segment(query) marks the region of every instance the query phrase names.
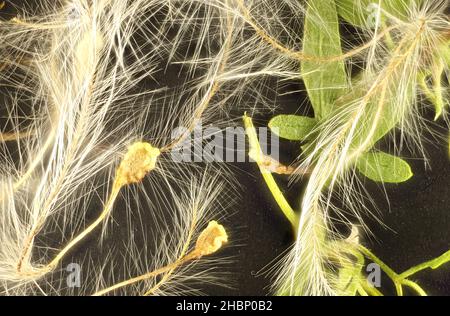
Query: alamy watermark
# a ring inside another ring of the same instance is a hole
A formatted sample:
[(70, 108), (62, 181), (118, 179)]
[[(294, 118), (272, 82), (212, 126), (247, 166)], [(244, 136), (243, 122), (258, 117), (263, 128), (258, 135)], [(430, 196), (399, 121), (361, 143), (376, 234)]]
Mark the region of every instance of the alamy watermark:
[(367, 28), (375, 29), (379, 27), (381, 22), (381, 8), (379, 4), (377, 3), (370, 3), (366, 8), (366, 12), (368, 13), (368, 17), (366, 23)]
[[(184, 127), (179, 127), (174, 130), (172, 134), (172, 140), (184, 139), (172, 149), (171, 154), (173, 161), (178, 162), (204, 162), (208, 163), (215, 162), (228, 162), (232, 163), (236, 162), (240, 163), (253, 161), (247, 154), (246, 130), (242, 127), (231, 127), (221, 128), (212, 126), (204, 127), (200, 119), (192, 132)], [(280, 146), (279, 138), (273, 129), (272, 130), (266, 127), (259, 127), (257, 132), (261, 148), (262, 154), (275, 160), (279, 160)]]
[(81, 286), (81, 267), (79, 264), (75, 263), (71, 263), (66, 267), (66, 271), (68, 274), (66, 278), (66, 284), (68, 288), (80, 288)]
[(380, 288), (381, 286), (381, 268), (378, 264), (374, 263), (369, 263), (366, 268), (367, 276), (367, 280), (369, 284), (376, 288)]
[[(66, 280), (66, 284), (68, 288), (80, 288), (82, 280), (82, 272), (81, 265), (77, 263), (71, 263), (66, 266), (65, 272), (67, 273)], [(381, 268), (378, 264), (374, 263), (369, 263), (366, 267), (367, 278), (366, 279), (368, 283), (372, 286), (376, 288), (381, 288)]]

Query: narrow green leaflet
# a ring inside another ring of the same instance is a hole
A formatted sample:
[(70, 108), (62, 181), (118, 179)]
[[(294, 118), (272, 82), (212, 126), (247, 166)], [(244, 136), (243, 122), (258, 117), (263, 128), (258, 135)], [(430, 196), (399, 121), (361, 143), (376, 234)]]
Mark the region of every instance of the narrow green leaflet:
[[(420, 7), (424, 0), (381, 0), (382, 4), (382, 8), (387, 12), (392, 15), (403, 20), (408, 19), (410, 10), (414, 8), (416, 8), (416, 9)], [(371, 2), (375, 2), (377, 1), (373, 1)]]
[(435, 120), (437, 120), (442, 114), (445, 106), (444, 95), (444, 90), (442, 86), (442, 82), (443, 76), (445, 70), (443, 61), (439, 59), (439, 61), (433, 68), (433, 89), (434, 93), (436, 96), (435, 106), (436, 112)]
[[(355, 136), (351, 147), (361, 149), (360, 147), (363, 143), (364, 145), (363, 151), (368, 151), (381, 139), (394, 129), (400, 121), (403, 115), (402, 109), (404, 108), (406, 104), (414, 102), (414, 91), (415, 82), (411, 81), (407, 89), (396, 86), (396, 79), (392, 79), (393, 84), (389, 95), (383, 100), (378, 99), (375, 95), (370, 102), (365, 107), (365, 113), (361, 118), (355, 132)], [(394, 98), (401, 93), (396, 93), (395, 89), (402, 89), (401, 94), (406, 96), (402, 99)], [(365, 91), (357, 91), (360, 89), (355, 89), (356, 98), (359, 94), (364, 95)], [(365, 85), (364, 80), (371, 80), (369, 79), (361, 79), (362, 87)], [(376, 128), (373, 132), (373, 128), (376, 121)], [(382, 107), (380, 112), (380, 106)]]
[(337, 287), (338, 295), (341, 296), (356, 296), (358, 284), (354, 278), (359, 276), (359, 271), (353, 267), (351, 266), (347, 266), (342, 268), (339, 271), (337, 282)]
[[(406, 19), (408, 16), (408, 10), (414, 6), (419, 6), (424, 0), (336, 0), (336, 4), (339, 15), (347, 22), (356, 26), (363, 27), (375, 27), (380, 4), (383, 11), (391, 15), (401, 19)], [(381, 23), (384, 19), (383, 14), (381, 17)]]
[[(444, 77), (447, 76), (446, 72), (448, 69), (447, 62), (450, 66), (450, 48), (443, 45), (440, 51), (443, 54), (436, 56), (430, 71), (418, 74), (418, 82), (420, 87), (427, 98), (435, 107), (435, 120), (439, 119), (442, 115), (444, 111), (445, 107), (449, 106), (448, 93), (448, 86), (443, 86)], [(429, 85), (429, 79), (431, 77), (432, 81), (431, 88)]]
[(375, 2), (372, 0), (336, 0), (336, 4), (339, 15), (346, 21), (351, 24), (355, 26), (367, 26), (370, 14), (371, 4)]
[(411, 168), (408, 163), (401, 158), (380, 152), (374, 153), (370, 152), (362, 155), (357, 159), (356, 165), (359, 171), (368, 178), (376, 182), (395, 183), (400, 183), (409, 180), (413, 175)]
[(294, 141), (300, 141), (305, 139), (309, 135), (316, 125), (317, 121), (313, 118), (301, 116), (293, 115), (278, 115), (269, 122), (269, 126), (273, 133), (277, 135), (282, 138)]
[(450, 67), (450, 46), (449, 48), (450, 43), (446, 43), (448, 44), (444, 46), (443, 47), (441, 50), (443, 57), (449, 67)]
[[(303, 49), (305, 55), (321, 57), (337, 56), (342, 55), (338, 18), (334, 0), (309, 0), (305, 21)], [(305, 85), (317, 119), (319, 120), (329, 115), (333, 109), (333, 104), (338, 97), (343, 94), (347, 86), (347, 76), (344, 61), (328, 62), (317, 62), (303, 61), (301, 71)]]

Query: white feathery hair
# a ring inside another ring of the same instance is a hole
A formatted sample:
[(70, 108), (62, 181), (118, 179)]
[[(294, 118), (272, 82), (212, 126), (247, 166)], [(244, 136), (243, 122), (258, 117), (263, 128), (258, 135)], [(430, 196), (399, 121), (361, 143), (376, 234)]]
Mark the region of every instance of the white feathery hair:
[[(155, 177), (130, 191), (130, 198), (123, 197), (124, 203), (120, 203), (117, 208), (121, 214), (113, 215), (116, 225), (110, 225), (108, 235), (92, 234), (98, 241), (87, 248), (66, 258), (59, 268), (35, 281), (35, 284), (10, 290), (10, 293), (33, 295), (91, 295), (120, 282), (141, 276), (174, 263), (195, 248), (196, 240), (211, 220), (219, 221), (226, 226), (228, 213), (235, 200), (235, 193), (226, 188), (227, 184), (222, 180), (222, 171), (208, 169), (181, 174), (177, 178)], [(107, 295), (159, 296), (174, 295), (201, 295), (209, 287), (233, 287), (232, 279), (226, 270), (233, 260), (222, 254), (218, 254), (191, 261), (154, 277), (149, 277), (107, 293)], [(70, 263), (79, 264), (81, 273), (80, 287), (70, 287), (67, 282), (68, 273), (66, 269)], [(165, 193), (155, 189), (155, 184), (166, 187)]]
[[(15, 142), (2, 143), (0, 202), (0, 292), (8, 294), (47, 293), (39, 283), (52, 284), (54, 274), (44, 275), (35, 271), (46, 264), (60, 246), (73, 239), (86, 225), (93, 211), (100, 210), (112, 188), (116, 167), (129, 145), (137, 141), (144, 140), (159, 148), (170, 144), (172, 130), (178, 126), (191, 126), (193, 121), (200, 117), (208, 122), (215, 120), (214, 111), (221, 102), (210, 102), (216, 92), (217, 77), (224, 67), (232, 22), (217, 8), (205, 13), (211, 21), (214, 14), (219, 17), (213, 29), (216, 37), (210, 36), (207, 27), (191, 23), (202, 10), (212, 10), (212, 6), (195, 1), (132, 0), (126, 1), (94, 0), (61, 0), (57, 1), (40, 1), (38, 8), (33, 11), (23, 11), (15, 19), (0, 22), (2, 68), (0, 82), (9, 91), (1, 110), (7, 113), (7, 134), (16, 135)], [(173, 178), (192, 185), (192, 194), (202, 199), (200, 189), (213, 191), (211, 197), (221, 198), (212, 187), (211, 182), (220, 188), (217, 174), (214, 181), (192, 179), (194, 171), (180, 167), (181, 171), (176, 174), (177, 165), (170, 168), (159, 166), (150, 176), (150, 189), (160, 192), (156, 196), (163, 197), (166, 189), (172, 194), (152, 203), (152, 210), (156, 220), (167, 215), (172, 196), (177, 203), (174, 210), (187, 209), (173, 218), (176, 232), (171, 238), (180, 237), (189, 228), (190, 216), (194, 196), (177, 198), (177, 191), (161, 185)], [(183, 56), (181, 61), (190, 56), (196, 62), (189, 66), (185, 81), (173, 89), (164, 80), (165, 70), (174, 65), (186, 48), (185, 43), (188, 36), (201, 36), (193, 39), (201, 45), (221, 46), (219, 50), (208, 49), (205, 56), (200, 56), (201, 46)], [(162, 250), (155, 262), (148, 265), (167, 262), (180, 251), (175, 240), (166, 240), (166, 245), (174, 248)], [(203, 201), (197, 225), (203, 223), (210, 200)], [(136, 197), (124, 196), (126, 206)], [(200, 59), (206, 60), (205, 72), (200, 65)], [(135, 206), (141, 210), (148, 211), (145, 206)], [(102, 238), (107, 235), (104, 227)]]
[[(21, 258), (24, 242), (32, 231), (56, 232), (61, 243), (71, 240), (86, 222), (86, 217), (95, 205), (102, 205), (110, 190), (117, 162), (130, 144), (143, 139), (166, 152), (175, 144), (170, 133), (178, 126), (192, 128), (196, 120), (218, 124), (234, 110), (242, 111), (248, 103), (254, 111), (274, 108), (276, 100), (267, 97), (267, 91), (279, 92), (271, 79), (283, 82), (301, 78), (299, 63), (307, 57), (302, 54), (302, 29), (308, 2), (295, 0), (62, 0), (56, 1), (43, 0), (36, 12), (23, 12), (16, 20), (0, 23), (1, 84), (9, 90), (6, 102), (1, 108), (7, 115), (7, 132), (1, 137), (16, 135), (16, 142), (2, 144), (1, 184), (0, 259), (0, 279), (3, 293), (53, 292), (43, 289), (35, 277), (25, 277), (17, 273), (17, 263)], [(348, 218), (371, 210), (364, 202), (364, 190), (354, 171), (353, 163), (358, 156), (371, 148), (374, 130), (386, 114), (394, 116), (403, 141), (408, 135), (422, 152), (420, 129), (425, 124), (419, 117), (417, 75), (431, 60), (441, 40), (441, 31), (450, 28), (444, 15), (445, 1), (424, 0), (420, 6), (410, 5), (408, 19), (402, 20), (388, 14), (388, 24), (395, 26), (391, 33), (397, 43), (394, 49), (388, 48), (379, 35), (370, 28), (361, 28), (361, 35), (372, 40), (370, 49), (360, 52), (366, 66), (359, 79), (354, 81), (347, 94), (336, 102), (336, 112), (318, 126), (315, 139), (299, 169), (312, 171), (303, 200), (297, 240), (292, 251), (281, 264), (282, 270), (274, 285), (279, 293), (309, 295), (334, 294), (334, 274), (326, 258), (325, 241), (343, 238), (332, 229), (336, 221), (348, 223)], [(170, 197), (158, 190), (162, 183), (173, 181), (211, 189), (209, 185), (198, 186), (190, 168), (173, 165), (163, 158), (143, 186), (160, 198), (155, 200), (150, 195), (143, 198), (154, 210), (155, 222), (167, 223), (167, 209), (190, 210), (194, 198), (186, 196), (173, 189)], [(121, 256), (136, 259), (124, 263), (124, 278), (134, 271), (137, 275), (176, 258), (188, 224), (192, 219), (188, 212), (173, 219), (177, 233), (166, 244), (174, 249), (160, 247), (162, 252), (146, 260), (151, 254), (136, 249), (132, 235), (125, 243), (129, 251)], [(128, 216), (147, 210), (145, 203), (139, 202), (141, 195), (128, 188), (124, 197)], [(186, 292), (179, 281), (188, 281), (174, 272), (154, 294)], [(44, 264), (52, 249), (44, 244), (26, 256), (25, 264)], [(95, 279), (95, 290), (119, 279), (113, 272), (104, 273), (108, 277)], [(331, 202), (331, 196), (342, 196), (350, 210), (348, 214)], [(155, 279), (128, 289), (134, 294), (155, 286)], [(93, 263), (91, 271), (97, 277), (105, 271)], [(173, 85), (167, 78), (179, 76), (179, 83)], [(116, 257), (112, 250), (103, 262)], [(45, 284), (59, 283), (50, 276)], [(111, 268), (121, 264), (112, 259)], [(164, 224), (156, 232), (167, 231)], [(101, 238), (108, 235), (105, 226)], [(395, 149), (401, 149), (402, 141)]]
[[(274, 288), (281, 294), (294, 295), (337, 295), (337, 270), (330, 260), (330, 249), (326, 247), (335, 240), (340, 241), (345, 239), (336, 228), (337, 223), (346, 224), (350, 227), (357, 219), (364, 228), (364, 223), (361, 215), (371, 211), (366, 203), (371, 198), (366, 196), (353, 165), (360, 155), (370, 150), (377, 141), (388, 132), (392, 135), (400, 133), (401, 142), (394, 147), (394, 152), (399, 153), (406, 139), (416, 145), (420, 152), (424, 153), (420, 126), (424, 123), (420, 111), (422, 104), (417, 100), (421, 94), (417, 81), (418, 75), (439, 58), (439, 50), (443, 42), (443, 31), (449, 30), (449, 19), (444, 13), (446, 1), (423, 1), (421, 6), (413, 4), (408, 7), (408, 18), (403, 20), (384, 12), (388, 18), (388, 25), (396, 26), (392, 32), (394, 47), (389, 49), (383, 40), (377, 38), (377, 33), (369, 28), (360, 30), (370, 36), (374, 42), (373, 46), (363, 55), (365, 66), (358, 80), (353, 83), (346, 94), (336, 101), (334, 113), (324, 120), (312, 134), (317, 136), (312, 143), (306, 146), (305, 157), (298, 170), (311, 170), (302, 202), (297, 239), (292, 250), (280, 265), (281, 272), (277, 277)], [(333, 202), (334, 197), (340, 197), (344, 207)]]

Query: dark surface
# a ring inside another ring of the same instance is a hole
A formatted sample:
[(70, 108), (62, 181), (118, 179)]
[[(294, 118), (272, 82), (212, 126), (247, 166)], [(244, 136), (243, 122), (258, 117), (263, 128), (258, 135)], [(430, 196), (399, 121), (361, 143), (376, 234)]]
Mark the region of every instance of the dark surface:
[[(368, 217), (368, 225), (374, 236), (364, 237), (362, 242), (397, 272), (401, 272), (415, 265), (439, 256), (450, 248), (450, 219), (448, 178), (450, 174), (450, 166), (446, 146), (428, 146), (430, 169), (426, 169), (422, 160), (406, 159), (412, 166), (414, 177), (406, 183), (397, 185), (386, 185), (386, 190), (391, 206), (387, 202), (382, 187), (366, 179), (367, 187), (382, 214), (379, 216), (387, 227), (383, 227), (376, 221)], [(240, 287), (232, 294), (268, 294), (264, 288), (271, 284), (268, 278), (251, 276), (281, 254), (291, 243), (291, 235), (288, 222), (284, 219), (258, 174), (256, 166), (243, 164), (242, 168), (254, 176), (238, 175), (239, 181), (247, 190), (248, 194), (233, 221), (237, 223), (247, 223), (248, 230), (241, 233), (247, 236), (246, 245), (238, 250), (242, 259), (238, 259), (239, 265), (243, 269), (239, 281)], [(450, 295), (450, 264), (435, 271), (428, 270), (414, 276), (429, 294), (442, 295)], [(301, 185), (289, 189), (289, 196), (293, 196), (292, 203), (298, 202), (295, 196), (301, 194)], [(280, 113), (290, 113), (286, 110)]]
[[(363, 242), (376, 254), (398, 272), (439, 255), (450, 248), (450, 189), (449, 185), (450, 167), (446, 144), (427, 147), (431, 169), (425, 169), (423, 161), (412, 158), (407, 160), (411, 163), (414, 173), (413, 179), (402, 185), (386, 185), (386, 191), (390, 200), (390, 208), (386, 200), (382, 188), (367, 180), (367, 186), (382, 213), (381, 217), (388, 228), (382, 226), (375, 221), (369, 219), (369, 226), (375, 237), (367, 237)], [(232, 243), (222, 254), (233, 257), (233, 263), (225, 267), (231, 272), (230, 277), (234, 284), (234, 289), (229, 289), (217, 287), (205, 288), (205, 293), (213, 295), (268, 295), (271, 282), (270, 277), (262, 270), (282, 255), (291, 244), (293, 238), (289, 223), (283, 217), (260, 176), (256, 165), (249, 163), (242, 163), (233, 166), (234, 170), (238, 169), (235, 175), (242, 188), (241, 193), (242, 197), (233, 212), (227, 223), (231, 230)], [(450, 295), (450, 263), (436, 271), (426, 271), (417, 275), (416, 280), (431, 294)], [(284, 107), (275, 113), (296, 113), (305, 99), (304, 94), (296, 93), (278, 99), (278, 103)], [(287, 179), (278, 178), (280, 185), (284, 186), (291, 201), (297, 208), (301, 195), (301, 190), (304, 183), (300, 183), (288, 188)], [(298, 154), (298, 145), (294, 143), (282, 143), (285, 150), (284, 160), (288, 162)], [(256, 117), (255, 121), (261, 126), (265, 126), (274, 113), (270, 113), (263, 117)], [(301, 84), (293, 83), (285, 89), (302, 90)], [(409, 154), (405, 153), (404, 157), (413, 157)]]

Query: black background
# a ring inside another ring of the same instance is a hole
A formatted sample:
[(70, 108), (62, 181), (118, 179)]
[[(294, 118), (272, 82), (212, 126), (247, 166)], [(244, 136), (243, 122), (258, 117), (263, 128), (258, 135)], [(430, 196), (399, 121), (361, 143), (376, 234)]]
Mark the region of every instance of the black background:
[[(373, 236), (364, 238), (362, 242), (395, 270), (400, 272), (414, 265), (435, 257), (450, 249), (450, 194), (449, 180), (450, 168), (447, 145), (441, 139), (440, 144), (426, 144), (431, 169), (426, 169), (423, 160), (415, 159), (411, 153), (402, 153), (411, 165), (414, 173), (413, 179), (401, 185), (385, 185), (390, 201), (390, 206), (386, 201), (382, 187), (367, 180), (367, 186), (382, 213), (381, 217), (388, 228), (383, 227), (373, 220), (367, 219)], [(205, 293), (212, 295), (268, 295), (271, 282), (270, 276), (263, 271), (265, 267), (283, 254), (292, 243), (293, 237), (289, 224), (283, 217), (258, 172), (257, 166), (250, 163), (243, 163), (232, 166), (238, 181), (242, 187), (241, 198), (227, 224), (231, 229), (232, 242), (221, 255), (233, 257), (233, 263), (225, 267), (229, 270), (233, 288), (205, 287)], [(450, 263), (436, 271), (425, 271), (414, 277), (430, 295), (450, 295)], [(305, 101), (305, 93), (298, 92), (276, 99), (280, 106), (277, 112), (254, 118), (259, 126), (266, 126), (269, 119), (275, 114), (291, 114), (297, 112), (300, 104)], [(278, 176), (279, 183), (285, 187), (286, 193), (295, 206), (299, 205), (303, 182), (290, 187), (287, 186), (287, 179)], [(284, 154), (283, 158), (287, 163), (298, 155), (298, 144), (286, 142), (282, 144)], [(293, 83), (283, 87), (287, 90), (298, 91), (304, 90), (301, 83)], [(444, 123), (432, 127), (435, 132), (445, 132)], [(432, 120), (433, 112), (425, 115)], [(15, 5), (21, 5), (21, 1), (13, 1)], [(13, 12), (10, 5), (5, 12)]]

